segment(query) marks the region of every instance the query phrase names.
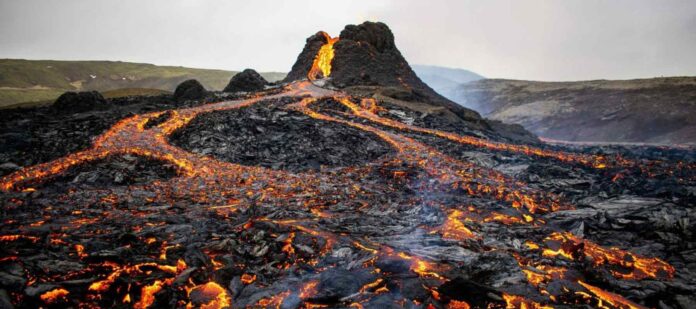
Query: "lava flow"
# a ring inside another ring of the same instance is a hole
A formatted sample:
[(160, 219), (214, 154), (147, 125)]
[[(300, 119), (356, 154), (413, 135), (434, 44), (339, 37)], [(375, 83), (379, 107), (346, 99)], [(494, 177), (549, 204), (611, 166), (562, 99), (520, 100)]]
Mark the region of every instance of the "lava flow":
[[(646, 170), (642, 160), (513, 144), (412, 124), (392, 116), (406, 113), (377, 99), (319, 87), (306, 80), (242, 99), (132, 115), (119, 121), (95, 139), (91, 147), (54, 160), (27, 167), (0, 178), (3, 212), (0, 298), (20, 307), (316, 308), (331, 307), (379, 308), (388, 307), (431, 308), (541, 308), (576, 306), (623, 308), (680, 305), (695, 288), (685, 258), (667, 253), (674, 239), (689, 231), (684, 209), (652, 196), (617, 199), (594, 190), (615, 188), (638, 175), (657, 183), (661, 172), (682, 164), (669, 162)], [(336, 39), (323, 32), (326, 42), (315, 57), (307, 78), (311, 80), (330, 77)], [(272, 139), (272, 146), (253, 153), (256, 137)], [(247, 139), (249, 144), (225, 143), (227, 130), (236, 130), (233, 137)], [(282, 143), (301, 138), (312, 143), (282, 150)], [(354, 164), (341, 164), (362, 154), (376, 154)], [(643, 232), (652, 226), (665, 230), (657, 233)], [(644, 204), (645, 212), (633, 211)]]
[(329, 77), (331, 73), (332, 63), (334, 56), (334, 50), (333, 46), (339, 39), (338, 37), (332, 38), (329, 34), (325, 32), (320, 33), (326, 38), (326, 43), (321, 46), (313, 62), (310, 70), (308, 73), (308, 78), (312, 80)]

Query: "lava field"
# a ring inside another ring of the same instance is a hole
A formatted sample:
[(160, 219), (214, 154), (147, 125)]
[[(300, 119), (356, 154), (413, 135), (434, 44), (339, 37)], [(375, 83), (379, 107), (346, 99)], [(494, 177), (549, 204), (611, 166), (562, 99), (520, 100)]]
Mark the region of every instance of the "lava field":
[[(441, 124), (415, 111), (375, 99), (315, 85), (316, 81), (300, 80), (234, 98), (213, 97), (197, 103), (141, 109), (131, 114), (120, 111), (82, 112), (31, 130), (38, 140), (60, 137), (65, 149), (53, 144), (49, 150), (23, 152), (24, 159), (2, 155), (0, 186), (2, 225), (0, 229), (0, 307), (149, 308), (556, 308), (586, 307), (609, 308), (694, 308), (696, 301), (696, 154), (693, 150), (637, 147), (560, 147), (540, 143), (529, 145), (491, 139)], [(114, 120), (102, 130), (56, 134), (100, 115)], [(316, 61), (312, 74), (330, 76), (330, 61)], [(17, 154), (19, 143), (8, 144), (2, 154)], [(17, 135), (11, 127), (3, 127), (2, 139)], [(25, 160), (21, 167), (10, 160)], [(332, 38), (327, 44), (341, 44)]]

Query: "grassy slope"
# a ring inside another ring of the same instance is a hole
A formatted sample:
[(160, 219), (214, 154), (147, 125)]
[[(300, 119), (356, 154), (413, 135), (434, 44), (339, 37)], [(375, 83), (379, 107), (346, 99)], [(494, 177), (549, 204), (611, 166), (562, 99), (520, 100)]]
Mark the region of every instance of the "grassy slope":
[[(65, 91), (74, 90), (92, 90), (103, 91), (127, 88), (146, 88), (173, 91), (181, 81), (192, 78), (199, 80), (209, 90), (221, 90), (236, 72), (232, 71), (200, 69), (168, 66), (158, 66), (150, 64), (106, 61), (64, 61), (40, 60), (0, 59), (0, 106), (12, 105), (22, 102), (52, 100)], [(260, 73), (271, 82), (284, 77), (286, 73)]]

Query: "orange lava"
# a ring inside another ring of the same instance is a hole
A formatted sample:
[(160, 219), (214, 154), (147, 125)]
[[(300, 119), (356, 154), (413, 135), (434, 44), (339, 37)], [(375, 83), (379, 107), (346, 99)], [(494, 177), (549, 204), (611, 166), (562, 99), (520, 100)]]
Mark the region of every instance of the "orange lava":
[(144, 309), (150, 307), (154, 303), (155, 299), (155, 294), (162, 290), (163, 284), (162, 280), (156, 280), (155, 282), (149, 285), (142, 287), (141, 292), (141, 297), (138, 302), (134, 304), (134, 308), (139, 309)]
[[(412, 138), (393, 133), (372, 124), (437, 136), (454, 142), (495, 151), (513, 152), (591, 166), (598, 169), (631, 163), (619, 158), (611, 162), (604, 157), (543, 150), (529, 146), (500, 143), (467, 136), (409, 125), (379, 116), (380, 108), (374, 100), (366, 99), (357, 104), (348, 97), (315, 87), (309, 81), (290, 84), (283, 93), (264, 97), (271, 98), (309, 96), (285, 108), (301, 112), (314, 119), (339, 123), (374, 134), (392, 146), (398, 154), (391, 161), (423, 169), (431, 181), (427, 184), (474, 197), (486, 197), (502, 202), (514, 216), (496, 212), (483, 214), (470, 207), (468, 212), (456, 209), (441, 209), (448, 215), (442, 225), (430, 230), (450, 240), (480, 240), (481, 231), (476, 230), (477, 223), (488, 222), (537, 225), (541, 221), (536, 215), (573, 207), (562, 203), (558, 196), (534, 189), (495, 170), (453, 158)], [(178, 167), (179, 177), (146, 185), (159, 199), (172, 200), (183, 195), (205, 205), (215, 193), (217, 200), (224, 200), (225, 206), (211, 206), (210, 209), (236, 208), (242, 199), (256, 193), (263, 198), (287, 199), (296, 196), (319, 196), (324, 181), (319, 172), (294, 173), (219, 161), (213, 158), (188, 152), (169, 144), (168, 137), (202, 113), (247, 107), (262, 100), (261, 96), (252, 99), (216, 103), (171, 111), (169, 119), (151, 128), (145, 128), (148, 122), (163, 115), (161, 111), (124, 118), (96, 139), (93, 147), (56, 160), (26, 168), (0, 179), (0, 190), (20, 190), (60, 174), (72, 167), (115, 155), (131, 154), (163, 161)], [(541, 256), (576, 260), (582, 256), (591, 258), (596, 266), (610, 265), (620, 269), (609, 269), (618, 279), (673, 278), (675, 269), (661, 259), (644, 257), (616, 248), (604, 248), (590, 241), (578, 238), (569, 233), (553, 233), (545, 240), (559, 243), (559, 249), (544, 248)], [(133, 265), (121, 265), (108, 261), (99, 266), (111, 271), (89, 285), (90, 297), (117, 289), (112, 287), (121, 277), (156, 273), (157, 279), (141, 286), (141, 295), (133, 307), (146, 308), (154, 304), (157, 293), (172, 286), (173, 279), (188, 267), (181, 259), (175, 265), (164, 265), (152, 262)], [(332, 213), (324, 211), (313, 201), (302, 204), (315, 218), (303, 221), (260, 218), (251, 219), (240, 228), (250, 228), (256, 220), (264, 220), (290, 227), (287, 237), (282, 242), (282, 252), (288, 256), (297, 256), (293, 243), (297, 233), (305, 233), (326, 240), (319, 254), (324, 255), (332, 251), (340, 236), (322, 230), (319, 226), (305, 223), (332, 217)], [(410, 262), (410, 270), (427, 280), (443, 282), (449, 280), (444, 276), (450, 268), (404, 252), (396, 253), (391, 249), (371, 243), (369, 247), (353, 240), (354, 247), (373, 255), (384, 254), (397, 256)], [(225, 288), (212, 281), (187, 289), (189, 295), (194, 294), (198, 303), (188, 303), (187, 307), (224, 308), (232, 306), (231, 296)], [(517, 260), (530, 284), (537, 287), (552, 280), (565, 278), (566, 268), (546, 265), (534, 265)], [(334, 42), (339, 40), (324, 34), (329, 42), (321, 47), (308, 77), (313, 79), (330, 76)], [(310, 107), (320, 98), (333, 98), (351, 110), (353, 115), (369, 121), (356, 122), (318, 112)], [(618, 295), (578, 282), (603, 302), (622, 308), (641, 308)], [(509, 308), (549, 308), (520, 296), (504, 294), (503, 298)], [(346, 195), (358, 196), (362, 194), (360, 186), (352, 179), (338, 173), (331, 181), (344, 185)], [(385, 280), (380, 278), (361, 287), (360, 293), (385, 293), (389, 291)], [(278, 308), (291, 293), (287, 291), (258, 301), (257, 306)], [(297, 293), (300, 299), (311, 299), (317, 292), (318, 281), (312, 280), (304, 284)], [(150, 245), (160, 244), (159, 261), (167, 261), (167, 242), (151, 237), (142, 240)], [(68, 296), (68, 290), (56, 289), (40, 296), (47, 303)], [(14, 242), (24, 239), (38, 243), (38, 237), (18, 235), (1, 235), (0, 242)], [(240, 280), (247, 285), (256, 282), (256, 274), (244, 273)], [(74, 248), (78, 258), (89, 257), (83, 245), (75, 244)], [(449, 301), (448, 308), (469, 308), (469, 304), (463, 301)], [(97, 218), (72, 221), (76, 225), (97, 222)], [(404, 171), (392, 172), (394, 179), (408, 178)], [(542, 249), (536, 243), (529, 241), (524, 244), (531, 250)], [(318, 264), (319, 257), (302, 261), (312, 265)], [(122, 302), (130, 303), (130, 294), (126, 294)], [(211, 259), (217, 270), (223, 265)], [(362, 307), (360, 303), (352, 302), (351, 307)], [(61, 239), (56, 239), (55, 244), (65, 244)], [(470, 214), (477, 216), (476, 221), (471, 221)], [(321, 305), (305, 304), (308, 308)], [(375, 261), (366, 259), (365, 264)]]
[(246, 274), (246, 273), (241, 276), (241, 282), (248, 285), (249, 284), (253, 283), (256, 279), (256, 275), (254, 274)]
[(469, 309), (471, 308), (469, 304), (468, 303), (464, 301), (453, 300), (448, 303), (446, 308), (449, 309)]
[(325, 38), (327, 42), (323, 45), (321, 47), (316, 56), (314, 60), (311, 68), (308, 74), (308, 78), (312, 80), (329, 77), (331, 73), (332, 65), (332, 61), (334, 57), (334, 51), (333, 46), (339, 39), (338, 37), (332, 38), (325, 32), (320, 32)]
[(254, 307), (261, 308), (280, 308), (282, 303), (284, 299), (288, 297), (291, 293), (290, 291), (286, 291), (281, 293), (274, 296), (268, 298), (264, 298), (258, 301)]
[(471, 230), (467, 228), (461, 220), (462, 211), (458, 210), (453, 210), (448, 216), (443, 226), (438, 229), (443, 238), (447, 239), (460, 240), (476, 238), (477, 237)]
[(61, 288), (57, 288), (46, 292), (41, 295), (40, 294), (40, 299), (46, 303), (48, 304), (52, 304), (56, 302), (66, 300), (66, 297), (70, 294), (68, 293), (70, 292), (65, 289)]
[(506, 303), (506, 309), (553, 309), (553, 307), (540, 304), (536, 302), (526, 299), (523, 297), (515, 295), (503, 294), (503, 298)]
[(227, 290), (222, 287), (218, 284), (214, 282), (210, 282), (193, 287), (189, 293), (189, 295), (194, 293), (198, 294), (197, 298), (203, 302), (195, 304), (191, 303), (187, 304), (186, 308), (218, 309), (223, 308), (228, 308), (232, 306), (232, 300)]
[(581, 239), (568, 232), (560, 233), (556, 232), (548, 237), (546, 241), (555, 241), (560, 242), (560, 248), (556, 250), (546, 249), (542, 252), (544, 256), (553, 257), (560, 255), (572, 260), (575, 260), (577, 254), (582, 254), (587, 257), (592, 259), (594, 265), (598, 266), (606, 264), (611, 265), (618, 266), (629, 271), (628, 273), (621, 271), (611, 270), (612, 275), (620, 279), (628, 279), (639, 280), (647, 278), (654, 278), (663, 277), (669, 279), (673, 277), (675, 270), (672, 266), (658, 258), (646, 258), (618, 248), (604, 248), (588, 240)]
[[(459, 143), (478, 147), (496, 151), (506, 151), (541, 157), (553, 158), (565, 162), (575, 162), (600, 169), (607, 167), (606, 157), (561, 152), (545, 150), (527, 145), (518, 145), (494, 142), (470, 136), (463, 136), (448, 132), (405, 124), (394, 120), (384, 118), (379, 116), (374, 113), (375, 107), (368, 109), (360, 108), (354, 104), (346, 102), (348, 98), (344, 98), (341, 102), (350, 108), (355, 115), (388, 126), (402, 130), (408, 130), (433, 135)], [(362, 100), (371, 102), (361, 104), (364, 106), (376, 106), (376, 101), (371, 98)], [(618, 162), (625, 164), (630, 162), (617, 158)]]
[(307, 299), (313, 297), (317, 292), (317, 286), (319, 282), (318, 280), (314, 280), (307, 282), (301, 289), (299, 294), (299, 298), (302, 299)]
[(617, 294), (606, 291), (583, 282), (579, 280), (578, 284), (579, 283), (593, 294), (599, 299), (599, 303), (596, 307), (605, 307), (601, 304), (604, 302), (616, 308), (627, 309), (645, 309), (646, 307), (637, 304)]
[(436, 271), (438, 271), (437, 266), (420, 258), (415, 256), (411, 256), (403, 252), (397, 254), (400, 258), (411, 261), (410, 270), (419, 275), (425, 277), (431, 277), (439, 279), (446, 279)]

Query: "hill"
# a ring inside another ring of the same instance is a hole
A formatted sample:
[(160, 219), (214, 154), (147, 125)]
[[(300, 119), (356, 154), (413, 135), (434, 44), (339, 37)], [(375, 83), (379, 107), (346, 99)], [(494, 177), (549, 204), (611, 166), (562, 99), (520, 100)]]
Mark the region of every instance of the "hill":
[(476, 81), (460, 85), (453, 94), (452, 100), (477, 111), (486, 117), (508, 123), (518, 123), (539, 136), (552, 139), (571, 141), (654, 143), (665, 144), (696, 144), (696, 77), (670, 77), (662, 78), (623, 80), (601, 80), (570, 82), (543, 82), (516, 80), (490, 79)]
[[(209, 90), (222, 90), (232, 76), (239, 72), (233, 71), (202, 69), (168, 66), (159, 66), (151, 64), (110, 61), (65, 61), (41, 60), (0, 59), (0, 107), (25, 102), (52, 100), (65, 91), (76, 90), (90, 90), (105, 91), (126, 88), (157, 89), (167, 91), (173, 91), (178, 84), (184, 80), (193, 78), (198, 80)], [(267, 80), (274, 81), (284, 77), (286, 73), (261, 73)]]
[(437, 92), (449, 99), (453, 99), (453, 94), (455, 90), (459, 85), (473, 81), (484, 79), (484, 77), (471, 71), (463, 69), (426, 65), (413, 65), (412, 68), (418, 77)]

